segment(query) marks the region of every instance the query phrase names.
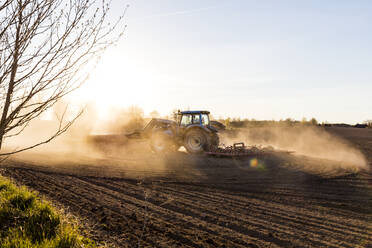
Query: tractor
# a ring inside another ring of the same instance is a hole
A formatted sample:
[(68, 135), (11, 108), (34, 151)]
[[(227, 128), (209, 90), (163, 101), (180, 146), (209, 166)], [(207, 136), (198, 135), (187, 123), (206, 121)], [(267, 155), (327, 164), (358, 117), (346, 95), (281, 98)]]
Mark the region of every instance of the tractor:
[(156, 118), (154, 118), (147, 124), (143, 130), (134, 132), (125, 136), (132, 139), (138, 138), (141, 139), (149, 139), (151, 148), (155, 153), (165, 153), (178, 150), (182, 145), (190, 154), (199, 154), (217, 149), (219, 145), (219, 138), (217, 134), (218, 131), (216, 127), (212, 126), (209, 117), (210, 111), (178, 111), (176, 121)]

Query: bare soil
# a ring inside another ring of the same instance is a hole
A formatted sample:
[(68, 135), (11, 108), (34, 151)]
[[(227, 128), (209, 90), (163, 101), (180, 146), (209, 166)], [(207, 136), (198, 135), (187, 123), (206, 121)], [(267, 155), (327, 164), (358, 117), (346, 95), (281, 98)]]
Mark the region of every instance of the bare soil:
[[(372, 176), (369, 170), (356, 171), (352, 168), (329, 161), (300, 156), (281, 154), (257, 158), (249, 158), (237, 160), (188, 155), (182, 152), (164, 157), (160, 157), (145, 152), (142, 154), (126, 152), (125, 154), (102, 158), (93, 158), (88, 154), (77, 161), (69, 160), (68, 154), (55, 154), (44, 161), (45, 155), (37, 154), (31, 159), (14, 158), (3, 165), (2, 174), (11, 177), (17, 182), (36, 190), (67, 210), (81, 218), (95, 240), (107, 243), (111, 247), (372, 247)], [(372, 129), (331, 128), (327, 131), (344, 138), (362, 151), (372, 166)], [(65, 157), (67, 162), (58, 162), (60, 157)]]

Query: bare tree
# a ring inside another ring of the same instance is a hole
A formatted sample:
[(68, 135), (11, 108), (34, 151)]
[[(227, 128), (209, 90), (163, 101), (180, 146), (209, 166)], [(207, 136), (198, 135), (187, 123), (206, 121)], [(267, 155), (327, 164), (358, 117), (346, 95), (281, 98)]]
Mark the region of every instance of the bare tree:
[[(116, 43), (124, 32), (123, 17), (128, 7), (124, 7), (121, 14), (111, 24), (108, 17), (111, 3), (104, 0), (3, 0), (0, 6), (0, 151), (5, 139), (20, 134), (34, 118), (38, 117), (63, 97), (81, 85), (87, 78), (90, 71), (106, 48)], [(67, 129), (80, 114), (66, 121), (63, 114), (60, 118), (60, 125), (53, 136), (29, 147), (21, 148), (11, 153), (22, 151), (48, 142), (67, 130)], [(0, 153), (4, 155), (8, 153)]]

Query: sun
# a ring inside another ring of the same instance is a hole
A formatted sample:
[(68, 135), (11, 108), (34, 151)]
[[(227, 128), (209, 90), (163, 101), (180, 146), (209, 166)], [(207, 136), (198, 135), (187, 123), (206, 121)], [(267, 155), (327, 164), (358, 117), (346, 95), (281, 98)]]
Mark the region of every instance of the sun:
[(135, 105), (140, 107), (153, 106), (149, 111), (156, 109), (153, 105), (152, 99), (156, 93), (156, 89), (151, 76), (151, 68), (147, 68), (136, 58), (130, 54), (127, 54), (121, 49), (117, 47), (107, 52), (98, 63), (95, 69), (91, 72), (88, 80), (70, 97), (73, 102), (82, 103), (87, 102), (94, 103), (99, 114), (102, 117), (109, 114), (110, 107), (126, 107)]

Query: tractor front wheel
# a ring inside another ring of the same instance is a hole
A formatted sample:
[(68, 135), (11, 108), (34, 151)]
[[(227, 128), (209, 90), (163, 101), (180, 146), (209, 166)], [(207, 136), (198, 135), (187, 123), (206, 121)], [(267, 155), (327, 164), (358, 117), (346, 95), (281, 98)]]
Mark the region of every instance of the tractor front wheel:
[(154, 133), (151, 138), (150, 145), (153, 152), (158, 153), (167, 153), (172, 152), (177, 150), (177, 146), (176, 145), (169, 136), (160, 131), (155, 133)]

